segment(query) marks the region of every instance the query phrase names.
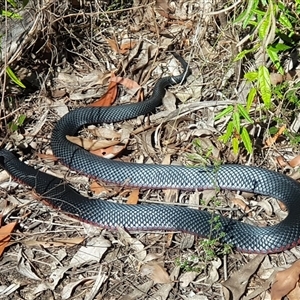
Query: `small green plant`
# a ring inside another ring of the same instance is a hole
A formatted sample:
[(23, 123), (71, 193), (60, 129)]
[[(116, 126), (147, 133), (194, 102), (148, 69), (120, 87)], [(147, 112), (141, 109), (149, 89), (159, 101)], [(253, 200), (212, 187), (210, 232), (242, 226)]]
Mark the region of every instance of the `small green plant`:
[(217, 257), (222, 256), (228, 254), (232, 251), (232, 246), (229, 244), (223, 243), (223, 240), (226, 235), (226, 233), (222, 231), (221, 232), (222, 224), (220, 215), (213, 214), (211, 220), (210, 219), (211, 231), (211, 236), (214, 236), (207, 239), (202, 239), (204, 240), (200, 241), (200, 245), (204, 251), (205, 257), (206, 262), (208, 262), (216, 259)]
[(0, 7), (0, 16), (5, 17), (7, 17), (13, 19), (22, 19), (21, 15), (17, 12), (16, 11), (24, 8), (29, 2), (29, 0), (18, 1), (10, 0), (6, 0), (5, 6), (5, 9), (1, 9)]
[(132, 7), (133, 4), (132, 1), (116, 0), (112, 1), (111, 1), (109, 6), (107, 7), (107, 11), (117, 11), (115, 10), (121, 11), (128, 8)]
[(20, 115), (16, 121), (11, 121), (8, 125), (8, 126), (12, 133), (13, 132), (17, 131), (20, 127), (22, 127), (26, 119), (26, 115), (22, 115), (24, 114)]
[(219, 140), (225, 143), (231, 141), (234, 153), (236, 154), (239, 152), (240, 142), (242, 142), (249, 154), (253, 152), (252, 143), (247, 129), (245, 126), (253, 123), (253, 120), (250, 118), (248, 104), (246, 108), (242, 104), (238, 104), (234, 106), (231, 105), (219, 113), (215, 118), (215, 120), (221, 119), (222, 117), (229, 116), (231, 120), (228, 122), (225, 133), (219, 137)]
[(26, 88), (26, 87), (19, 79), (11, 69), (9, 66), (6, 68), (6, 72), (7, 74), (13, 82), (22, 88)]
[[(206, 267), (207, 263), (215, 259), (220, 256), (230, 253), (232, 249), (232, 246), (228, 244), (224, 244), (223, 240), (226, 234), (226, 233), (221, 230), (222, 226), (222, 222), (220, 216), (213, 213), (210, 222), (210, 233), (207, 239), (200, 240), (200, 246), (203, 251), (204, 255), (203, 257), (197, 256), (198, 260), (202, 263), (201, 270)], [(193, 144), (195, 151), (195, 153), (186, 156), (193, 164), (205, 166), (207, 165), (207, 161), (212, 160), (214, 165), (214, 169), (206, 170), (211, 176), (211, 182), (213, 182), (214, 190), (218, 193), (220, 189), (217, 183), (218, 169), (221, 163), (220, 161), (216, 161), (216, 159), (213, 155), (213, 149), (209, 147), (208, 148), (203, 146), (200, 138), (193, 139)], [(221, 205), (221, 200), (215, 197), (210, 200), (211, 208), (212, 211), (215, 212), (215, 208)], [(180, 265), (182, 269), (189, 270), (191, 266), (189, 261), (184, 260)], [(208, 203), (200, 203), (206, 205)]]
[(253, 153), (253, 146), (247, 130), (240, 126), (240, 122), (243, 118), (249, 125), (255, 121), (250, 118), (250, 112), (254, 99), (258, 101), (261, 100), (262, 105), (258, 107), (262, 112), (273, 108), (272, 103), (272, 98), (274, 91), (271, 85), (269, 69), (265, 65), (268, 59), (272, 62), (274, 70), (281, 74), (284, 74), (284, 70), (280, 60), (280, 56), (292, 48), (296, 46), (298, 40), (293, 38), (299, 30), (299, 26), (300, 0), (297, 0), (289, 5), (282, 1), (268, 0), (251, 0), (247, 2), (247, 7), (234, 21), (235, 24), (241, 24), (244, 29), (248, 28), (253, 31), (249, 35), (248, 39), (251, 40), (251, 48), (247, 48), (242, 51), (234, 58), (235, 62), (255, 53), (260, 52), (264, 60), (259, 63), (256, 70), (245, 73), (244, 78), (253, 85), (248, 94), (246, 105), (231, 106), (223, 110), (215, 119), (219, 119), (224, 116), (230, 116), (230, 120), (228, 124), (225, 133), (219, 138), (223, 143), (231, 142), (234, 153), (238, 153), (241, 141), (248, 153)]
[[(22, 9), (28, 4), (29, 0), (20, 1), (8, 0), (7, 0), (5, 6), (8, 8), (4, 9), (0, 9), (0, 15), (4, 18), (8, 18), (17, 20), (22, 19), (21, 15), (18, 13), (14, 11), (21, 9)], [(12, 81), (13, 82), (22, 88), (26, 88), (25, 86), (15, 74), (9, 66), (7, 66), (6, 69), (6, 73)], [(0, 38), (0, 43), (3, 37), (1, 35)], [(6, 9), (11, 9), (9, 10)]]
[(199, 257), (196, 255), (192, 255), (185, 259), (183, 259), (179, 258), (175, 259), (175, 265), (180, 267), (183, 271), (188, 272), (192, 272), (192, 271), (196, 272), (200, 272), (201, 270), (201, 269), (198, 264), (199, 264)]
[[(204, 149), (203, 145), (202, 144), (201, 139), (197, 138), (195, 138), (192, 143), (194, 148), (195, 148), (195, 152), (190, 154), (187, 154), (187, 159), (197, 165), (207, 165), (207, 161), (212, 157), (212, 151), (213, 151), (212, 147), (208, 149)], [(217, 161), (216, 164), (218, 164)]]

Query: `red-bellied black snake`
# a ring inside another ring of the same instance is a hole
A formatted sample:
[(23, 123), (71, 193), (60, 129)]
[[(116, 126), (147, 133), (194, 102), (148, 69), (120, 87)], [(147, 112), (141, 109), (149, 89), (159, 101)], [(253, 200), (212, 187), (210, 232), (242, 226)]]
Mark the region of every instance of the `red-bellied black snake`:
[(107, 182), (144, 188), (164, 189), (169, 188), (188, 190), (223, 189), (246, 191), (258, 194), (271, 196), (280, 200), (285, 204), (289, 212), (286, 219), (274, 226), (258, 227), (220, 216), (218, 220), (219, 226), (211, 227), (212, 214), (205, 211), (175, 206), (154, 204), (128, 205), (102, 200), (90, 200), (76, 192), (62, 180), (33, 168), (20, 161), (10, 152), (4, 149), (0, 150), (0, 163), (13, 177), (35, 189), (48, 204), (70, 215), (90, 223), (106, 228), (114, 229), (119, 226), (129, 230), (156, 230), (179, 231), (187, 232), (206, 237), (220, 237), (221, 232), (225, 232), (221, 242), (229, 243), (241, 251), (257, 253), (268, 253), (279, 252), (297, 245), (300, 238), (300, 184), (294, 180), (282, 174), (261, 168), (238, 165), (224, 165), (213, 167), (191, 167), (128, 163), (104, 159), (94, 155), (67, 140), (66, 135), (75, 135), (83, 125), (99, 123), (110, 123), (132, 118), (152, 112), (161, 102), (167, 87), (182, 82), (190, 73), (187, 63), (179, 56), (175, 55), (185, 69), (181, 75), (161, 78), (156, 84), (152, 95), (145, 101), (140, 103), (109, 107), (89, 107), (81, 108), (71, 111), (58, 121), (53, 131), (51, 145), (54, 155), (67, 166), (80, 172)]

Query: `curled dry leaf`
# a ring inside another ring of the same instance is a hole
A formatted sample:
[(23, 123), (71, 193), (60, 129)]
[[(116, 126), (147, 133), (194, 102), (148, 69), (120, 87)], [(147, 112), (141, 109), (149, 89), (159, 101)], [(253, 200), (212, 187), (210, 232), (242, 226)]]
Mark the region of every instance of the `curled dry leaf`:
[[(94, 282), (101, 276), (100, 284), (102, 284), (100, 286), (106, 281), (108, 277), (104, 274), (100, 272), (99, 272), (98, 276), (88, 277), (82, 278), (76, 281), (72, 282), (69, 283), (64, 286), (61, 292), (61, 299), (66, 300), (72, 298), (72, 294), (75, 293), (75, 289), (80, 285), (82, 285), (86, 283), (88, 285), (93, 282)], [(89, 298), (85, 297), (85, 299), (96, 299), (94, 298)]]
[(274, 136), (267, 139), (265, 143), (267, 147), (269, 147), (275, 143), (279, 137), (279, 136), (283, 134), (283, 133), (286, 128), (286, 127), (287, 126), (283, 125)]
[(105, 196), (103, 195), (107, 196), (109, 193), (109, 191), (104, 187), (100, 185), (95, 181), (93, 181), (90, 185), (90, 190), (96, 195), (101, 196)]
[(41, 278), (35, 273), (36, 269), (34, 269), (32, 263), (22, 250), (21, 249), (18, 253), (18, 255), (17, 260), (18, 258), (17, 270), (19, 273), (23, 275), (27, 278), (35, 280), (41, 280)]
[(114, 52), (118, 53), (123, 54), (127, 53), (128, 51), (134, 48), (137, 43), (138, 42), (133, 41), (125, 42), (123, 43), (119, 46), (116, 41), (117, 40), (110, 39), (106, 39), (107, 42)]
[(14, 229), (17, 223), (15, 222), (13, 222), (1, 227), (0, 230), (0, 255), (1, 257), (5, 249), (9, 244), (10, 238), (12, 236), (10, 236)]
[(209, 275), (207, 279), (206, 278), (206, 283), (210, 285), (212, 285), (218, 281), (219, 279), (218, 269), (221, 267), (222, 263), (221, 259), (219, 258), (215, 259), (217, 260), (212, 261), (211, 266), (209, 273)]
[(137, 204), (137, 203), (139, 199), (139, 189), (132, 189), (132, 190), (129, 197), (128, 196), (127, 204)]
[(62, 239), (58, 239), (51, 241), (42, 241), (32, 240), (23, 241), (22, 244), (28, 246), (43, 246), (41, 247), (48, 249), (46, 248), (61, 247), (65, 247), (69, 248), (82, 243), (85, 239), (86, 238), (79, 237), (75, 237), (77, 238)]
[(155, 282), (153, 283), (171, 283), (171, 280), (168, 273), (167, 272), (159, 263), (155, 262), (150, 262), (146, 264), (145, 264), (142, 266), (140, 271), (142, 276), (146, 276), (150, 278)]
[[(93, 150), (90, 152), (96, 155), (101, 156), (105, 158), (110, 159), (121, 153), (126, 147), (127, 144), (129, 140), (130, 135), (132, 131), (132, 129), (131, 125), (128, 125), (124, 124), (122, 128), (121, 134), (120, 141), (118, 144), (110, 146), (110, 147), (103, 149)], [(121, 141), (122, 144), (118, 145)]]
[(256, 255), (254, 259), (251, 260), (238, 271), (232, 275), (229, 279), (221, 284), (227, 288), (229, 294), (231, 295), (229, 299), (241, 299), (242, 296), (245, 292), (247, 286), (250, 279), (256, 271), (264, 259), (266, 255)]
[(79, 248), (79, 249), (72, 258), (70, 262), (70, 267), (78, 267), (85, 264), (89, 264), (91, 262), (95, 262), (93, 261), (99, 262), (104, 254), (111, 245), (111, 242), (103, 237), (104, 236), (100, 236), (92, 238), (88, 241), (87, 241), (86, 245)]
[(130, 92), (131, 94), (135, 94), (137, 91), (141, 89), (141, 86), (135, 81), (128, 78), (121, 77), (117, 76), (115, 76), (110, 80), (116, 83), (118, 83), (122, 85), (127, 89), (131, 91)]
[(285, 270), (281, 271), (279, 271), (276, 275), (274, 282), (275, 281), (271, 289), (271, 296), (272, 300), (281, 300), (283, 297), (288, 296), (289, 300), (296, 300), (300, 299), (299, 283), (300, 277), (300, 260), (298, 260), (289, 268)]
[(39, 153), (37, 155), (39, 158), (48, 160), (53, 161), (58, 161), (58, 157), (57, 159), (54, 155), (50, 154), (47, 154)]
[(126, 147), (125, 145), (115, 145), (104, 149), (94, 150), (90, 152), (94, 154), (102, 157), (109, 159), (113, 158), (123, 151)]
[(147, 253), (145, 249), (145, 246), (138, 240), (132, 237), (131, 236), (131, 235), (122, 228), (117, 226), (118, 231), (120, 235), (119, 239), (120, 241), (121, 242), (128, 246), (135, 251), (133, 254), (139, 261), (144, 261), (144, 260), (146, 257)]
[(184, 288), (186, 288), (191, 282), (195, 280), (195, 279), (199, 274), (199, 272), (191, 271), (187, 272), (186, 272), (181, 276), (180, 277), (180, 286)]
[(93, 140), (86, 138), (72, 136), (68, 136), (67, 134), (66, 138), (71, 142), (89, 151), (97, 151), (101, 149), (102, 150), (110, 147), (119, 144), (119, 141), (117, 140)]
[(299, 166), (300, 164), (300, 155), (297, 156), (291, 160), (290, 159), (289, 165), (294, 168), (295, 167)]
[(112, 71), (111, 76), (111, 80), (109, 84), (108, 88), (106, 92), (101, 98), (89, 105), (90, 106), (94, 107), (109, 106), (114, 103), (115, 100), (117, 95), (117, 83), (113, 80), (115, 76), (116, 77), (114, 73)]
[(283, 75), (282, 75), (278, 73), (270, 73), (270, 81), (272, 85), (276, 85), (283, 82), (284, 78)]
[(278, 156), (277, 158), (276, 156), (277, 163), (278, 163), (280, 167), (284, 167), (288, 164), (287, 163), (284, 158), (283, 156)]
[(262, 201), (258, 201), (257, 204), (259, 207), (263, 208), (264, 212), (269, 216), (272, 216), (274, 211), (273, 207), (269, 201), (265, 199)]
[(231, 202), (241, 209), (243, 211), (247, 213), (250, 211), (249, 206), (238, 196), (240, 195), (236, 195), (232, 200), (231, 198)]
[(121, 133), (119, 132), (117, 132), (111, 128), (103, 127), (98, 127), (94, 125), (92, 125), (88, 127), (89, 132), (94, 136), (100, 137), (104, 139), (112, 140), (120, 140), (121, 138)]

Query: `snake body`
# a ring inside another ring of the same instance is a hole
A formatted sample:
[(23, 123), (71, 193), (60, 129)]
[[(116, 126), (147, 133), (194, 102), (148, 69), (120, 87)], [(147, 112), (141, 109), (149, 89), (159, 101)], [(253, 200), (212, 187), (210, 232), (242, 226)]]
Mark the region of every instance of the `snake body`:
[(81, 195), (62, 180), (33, 168), (18, 160), (11, 152), (4, 149), (0, 150), (0, 165), (11, 174), (14, 178), (35, 189), (49, 205), (81, 220), (106, 228), (115, 229), (119, 226), (129, 230), (153, 230), (182, 231), (205, 237), (218, 238), (223, 231), (222, 242), (230, 244), (242, 252), (257, 253), (272, 253), (279, 252), (297, 245), (300, 239), (300, 184), (294, 180), (282, 174), (261, 168), (238, 165), (225, 165), (214, 167), (192, 167), (129, 163), (108, 160), (94, 155), (67, 140), (65, 135), (75, 135), (82, 126), (88, 124), (116, 122), (136, 117), (154, 111), (161, 102), (167, 87), (181, 82), (191, 73), (185, 61), (179, 56), (175, 55), (185, 69), (181, 75), (161, 78), (155, 85), (152, 95), (145, 101), (141, 103), (110, 107), (92, 107), (80, 108), (70, 112), (60, 119), (53, 130), (51, 145), (54, 155), (64, 164), (77, 171), (102, 180), (108, 182), (136, 187), (160, 189), (171, 188), (185, 190), (224, 189), (244, 191), (271, 196), (280, 200), (285, 204), (289, 212), (288, 216), (277, 225), (265, 227), (258, 227), (218, 215), (218, 228), (213, 228), (211, 222), (213, 215), (206, 211), (168, 205), (145, 204), (137, 205), (126, 205), (100, 199), (91, 200)]

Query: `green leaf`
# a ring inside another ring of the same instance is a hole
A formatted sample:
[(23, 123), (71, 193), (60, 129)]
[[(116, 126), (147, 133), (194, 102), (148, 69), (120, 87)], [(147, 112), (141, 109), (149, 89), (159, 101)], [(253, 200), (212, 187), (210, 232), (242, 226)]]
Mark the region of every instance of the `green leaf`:
[(270, 48), (274, 51), (276, 52), (280, 52), (288, 50), (292, 48), (292, 47), (282, 43), (276, 43), (278, 44), (269, 45), (268, 48)]
[(19, 86), (23, 88), (27, 88), (26, 87), (18, 78), (14, 73), (9, 66), (6, 69), (6, 73), (7, 73), (11, 80)]
[(253, 153), (253, 149), (251, 140), (248, 132), (246, 128), (244, 127), (242, 128), (241, 137), (242, 141), (248, 153), (251, 154)]
[(234, 58), (234, 62), (238, 61), (242, 59), (249, 53), (253, 52), (254, 50), (254, 48), (246, 50), (244, 50), (238, 53), (236, 57)]
[(258, 76), (258, 72), (248, 72), (244, 74), (244, 78), (250, 81), (250, 82), (255, 81), (257, 80)]
[(244, 20), (244, 19), (246, 15), (246, 11), (243, 11), (233, 22), (233, 24), (236, 24)]
[(11, 132), (14, 132), (18, 130), (18, 125), (16, 123), (12, 122), (11, 121), (8, 125), (9, 129), (10, 127)]
[(249, 22), (252, 18), (255, 10), (256, 10), (257, 6), (258, 6), (259, 0), (250, 0), (248, 3), (247, 10), (246, 8), (245, 14), (245, 18), (243, 22), (243, 29), (244, 29), (248, 26)]
[(234, 127), (239, 134), (240, 132), (240, 116), (238, 112), (239, 111), (235, 111), (233, 114), (232, 119), (233, 119), (233, 123)]
[(266, 50), (271, 60), (276, 67), (280, 74), (284, 75), (284, 71), (283, 68), (280, 63), (279, 57), (277, 53), (277, 51), (273, 51), (273, 48), (268, 46)]
[(238, 61), (242, 59), (249, 53), (250, 53), (254, 52), (258, 50), (260, 46), (259, 44), (258, 44), (253, 47), (254, 48), (244, 50), (237, 54), (238, 55), (234, 58), (234, 62)]
[(264, 66), (260, 66), (258, 69), (258, 78), (259, 88), (263, 102), (267, 109), (271, 107), (271, 90), (270, 75), (268, 69)]
[(234, 107), (232, 106), (233, 105), (229, 106), (222, 111), (220, 113), (216, 115), (214, 119), (217, 120), (222, 118), (223, 117), (228, 115), (233, 111)]
[(232, 140), (232, 145), (234, 154), (238, 154), (239, 150), (239, 141), (235, 136)]
[(14, 19), (22, 19), (22, 18), (19, 14), (4, 10), (0, 10), (0, 14), (4, 17), (6, 17)]
[(17, 8), (17, 5), (15, 1), (11, 0), (7, 0), (8, 3), (10, 4), (15, 8)]
[(258, 34), (261, 41), (265, 39), (263, 38), (266, 38), (269, 32), (270, 26), (271, 25), (270, 22), (270, 12), (267, 12), (263, 21), (260, 26), (258, 30)]
[(247, 106), (247, 111), (249, 111), (252, 105), (252, 104), (257, 92), (256, 88), (252, 87), (249, 92), (248, 96), (247, 97), (247, 103), (246, 108)]
[(253, 12), (254, 14), (261, 17), (265, 16), (266, 12), (258, 9), (254, 9)]
[(289, 20), (285, 14), (281, 14), (279, 18), (279, 22), (286, 28), (293, 32), (294, 31), (294, 27)]
[(21, 126), (23, 125), (25, 120), (26, 120), (26, 115), (23, 114), (19, 116), (18, 121), (18, 125)]
[(218, 140), (223, 141), (225, 143), (229, 142), (228, 141), (231, 137), (233, 133), (234, 127), (233, 123), (231, 120), (227, 125), (226, 131), (225, 134), (224, 134), (218, 138)]
[(278, 132), (278, 128), (276, 127), (270, 127), (269, 130), (270, 135), (274, 135)]
[(237, 104), (237, 108), (240, 115), (244, 117), (248, 122), (252, 124), (254, 123), (252, 119), (250, 117), (247, 111), (243, 105), (239, 104)]

